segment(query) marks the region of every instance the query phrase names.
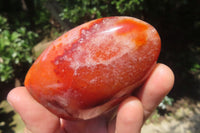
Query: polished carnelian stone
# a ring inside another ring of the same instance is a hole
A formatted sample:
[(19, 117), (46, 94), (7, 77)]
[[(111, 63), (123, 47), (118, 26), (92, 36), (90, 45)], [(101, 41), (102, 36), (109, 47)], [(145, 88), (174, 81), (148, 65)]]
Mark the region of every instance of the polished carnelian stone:
[(52, 112), (61, 117), (67, 119), (88, 119), (96, 116), (108, 110), (116, 105), (134, 90), (142, 84), (152, 70), (158, 58), (160, 51), (161, 43), (159, 35), (155, 29), (147, 23), (138, 19), (129, 17), (108, 17), (91, 21), (81, 25), (67, 32), (54, 41), (40, 56), (34, 63), (27, 74), (25, 81), (25, 86), (34, 98)]

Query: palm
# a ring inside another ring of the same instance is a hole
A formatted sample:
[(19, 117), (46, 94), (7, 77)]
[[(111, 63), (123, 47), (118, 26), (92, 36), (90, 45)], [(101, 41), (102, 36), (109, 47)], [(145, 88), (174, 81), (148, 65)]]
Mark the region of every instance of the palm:
[(144, 85), (138, 91), (134, 93), (134, 97), (132, 96), (128, 98), (122, 103), (117, 111), (116, 119), (111, 119), (112, 114), (103, 115), (93, 119), (85, 121), (68, 121), (59, 119), (58, 117), (51, 113), (45, 108), (34, 100), (31, 96), (27, 91), (25, 87), (19, 87), (14, 89), (9, 93), (7, 98), (9, 102), (13, 107), (20, 115), (24, 121), (27, 129), (25, 132), (38, 133), (95, 133), (115, 133), (113, 132), (122, 133), (139, 133), (143, 124), (145, 119), (150, 115), (163, 98), (170, 91), (173, 86), (174, 80), (174, 76), (172, 71), (166, 66), (162, 64), (158, 64)]

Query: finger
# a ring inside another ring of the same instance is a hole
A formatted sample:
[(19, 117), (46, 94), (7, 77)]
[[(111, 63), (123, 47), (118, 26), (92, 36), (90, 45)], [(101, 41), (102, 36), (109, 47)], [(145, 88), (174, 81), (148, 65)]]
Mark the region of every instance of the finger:
[(144, 113), (145, 119), (151, 114), (162, 100), (169, 92), (172, 88), (174, 83), (174, 75), (171, 69), (170, 68), (163, 64), (157, 64), (156, 68), (154, 69), (149, 78), (146, 82), (143, 87), (138, 90), (138, 92), (136, 92), (136, 96), (141, 100), (144, 110)]
[(107, 121), (106, 117), (102, 116), (100, 116), (87, 120), (63, 120), (64, 130), (68, 133), (107, 133)]
[(25, 132), (38, 133), (53, 133), (58, 132), (55, 130), (58, 130), (60, 126), (59, 123), (59, 118), (58, 118), (47, 110), (41, 105), (32, 98), (25, 87), (19, 87), (14, 89), (8, 94), (7, 99), (8, 101), (19, 114), (23, 120), (27, 128), (25, 131)]
[(124, 101), (123, 102), (120, 106), (118, 112), (116, 120), (116, 133), (140, 133), (141, 128), (143, 124), (143, 108), (141, 103), (137, 98), (133, 97), (129, 97)]

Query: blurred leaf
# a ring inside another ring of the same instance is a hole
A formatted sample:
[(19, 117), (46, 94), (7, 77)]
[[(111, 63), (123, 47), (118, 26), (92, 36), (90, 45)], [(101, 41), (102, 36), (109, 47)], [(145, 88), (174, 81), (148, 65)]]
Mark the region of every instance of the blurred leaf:
[[(0, 73), (1, 79), (0, 77), (0, 82), (7, 82), (12, 79), (14, 75), (14, 71), (19, 71), (14, 69), (16, 69), (16, 67), (21, 67), (19, 66), (24, 64), (23, 63), (27, 64), (31, 64), (33, 60), (32, 57), (32, 47), (33, 47), (35, 43), (35, 39), (39, 36), (37, 34), (31, 31), (26, 31), (28, 30), (24, 27), (20, 27), (15, 31), (11, 31), (7, 29), (2, 30), (0, 33), (0, 56), (1, 60), (0, 65)], [(1, 16), (0, 19), (1, 21)]]
[(199, 69), (200, 71), (200, 64), (195, 63), (190, 70), (190, 71), (197, 72)]
[(167, 96), (165, 96), (161, 103), (158, 105), (158, 107), (164, 110), (164, 108), (165, 110), (167, 105), (173, 106), (172, 105), (174, 101), (174, 99)]
[(20, 34), (16, 32), (13, 32), (11, 35), (11, 41), (14, 41), (20, 37)]

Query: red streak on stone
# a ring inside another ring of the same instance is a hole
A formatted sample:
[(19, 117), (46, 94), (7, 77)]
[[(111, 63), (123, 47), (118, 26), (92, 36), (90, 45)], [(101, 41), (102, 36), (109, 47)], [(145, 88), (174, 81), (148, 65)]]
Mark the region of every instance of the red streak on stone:
[(124, 28), (121, 28), (117, 31), (119, 35), (120, 34), (124, 34), (129, 33), (133, 31), (136, 33), (141, 32), (143, 32), (148, 28), (146, 24), (139, 22), (129, 19), (124, 19), (122, 20), (116, 23), (118, 24), (115, 25), (120, 26)]
[[(93, 33), (90, 32), (96, 32), (96, 30), (93, 30), (95, 24), (97, 24), (101, 25), (103, 19), (99, 19), (97, 20), (82, 28), (81, 29), (79, 33), (80, 34), (80, 38), (74, 41), (72, 45), (71, 43), (71, 47), (67, 47), (66, 49), (64, 45), (63, 47), (61, 43), (56, 46), (59, 49), (64, 49), (62, 54), (61, 55), (56, 57), (52, 62), (54, 67), (54, 71), (57, 76), (58, 77), (60, 82), (65, 82), (65, 86), (64, 86), (63, 90), (66, 90), (71, 87), (71, 85), (73, 77), (74, 71), (70, 66), (70, 62), (65, 60), (66, 57), (70, 57), (73, 58), (73, 55), (76, 54), (77, 46), (78, 48), (81, 44), (83, 49), (84, 47), (84, 46), (88, 41), (89, 40), (85, 39), (87, 33), (83, 34), (82, 31), (85, 30), (83, 31), (87, 32), (91, 34), (88, 34), (88, 38), (91, 38), (93, 34)], [(84, 54), (82, 51), (83, 55), (80, 59), (81, 62), (82, 60), (84, 64), (84, 57), (88, 55), (84, 55)], [(64, 34), (61, 38), (64, 37), (64, 38), (68, 36), (68, 34)], [(80, 43), (80, 40), (82, 40), (82, 43)], [(61, 40), (60, 38), (59, 40)], [(67, 43), (66, 45), (68, 45)], [(56, 64), (58, 65), (55, 65)]]
[(117, 32), (117, 34), (121, 35), (125, 35), (131, 33), (136, 33), (133, 36), (133, 41), (135, 41), (135, 44), (138, 46), (140, 46), (146, 43), (147, 35), (146, 30), (148, 29), (148, 25), (140, 22), (138, 21), (133, 20), (129, 19), (124, 19), (120, 21), (116, 24), (116, 25), (120, 27), (121, 27)]

